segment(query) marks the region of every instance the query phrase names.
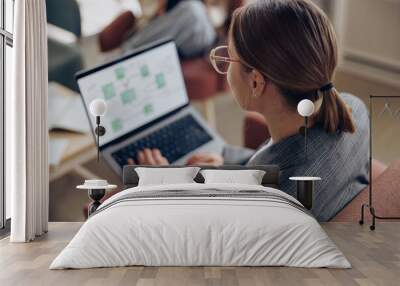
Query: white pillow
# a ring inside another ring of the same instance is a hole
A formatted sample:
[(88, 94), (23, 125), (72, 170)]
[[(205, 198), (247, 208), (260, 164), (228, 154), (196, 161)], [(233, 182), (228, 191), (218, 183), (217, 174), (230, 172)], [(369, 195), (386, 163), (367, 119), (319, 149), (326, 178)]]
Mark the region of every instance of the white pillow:
[(154, 185), (175, 184), (195, 183), (194, 179), (200, 169), (199, 167), (170, 168), (154, 168), (138, 167), (134, 169), (138, 175), (139, 179), (138, 186)]
[(257, 185), (261, 185), (264, 176), (266, 172), (262, 170), (223, 170), (208, 169), (200, 171), (205, 180), (205, 183), (225, 183), (244, 184)]

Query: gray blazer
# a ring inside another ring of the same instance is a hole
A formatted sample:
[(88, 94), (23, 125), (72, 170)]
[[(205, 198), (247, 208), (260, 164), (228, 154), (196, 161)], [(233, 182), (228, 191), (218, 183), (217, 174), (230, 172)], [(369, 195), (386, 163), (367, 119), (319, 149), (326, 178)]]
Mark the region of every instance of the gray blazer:
[(312, 212), (319, 221), (327, 221), (331, 219), (351, 201), (361, 190), (367, 186), (369, 170), (368, 166), (369, 134), (369, 121), (367, 108), (361, 100), (351, 94), (341, 94), (342, 98), (352, 110), (352, 114), (356, 127), (356, 132), (352, 134), (343, 132), (334, 134), (329, 134), (319, 125), (310, 128), (308, 134), (308, 161), (305, 160), (304, 151), (304, 137), (298, 134), (289, 137), (266, 148), (262, 148), (269, 140), (269, 139), (255, 151), (247, 149), (229, 146), (225, 148), (224, 156), (226, 163), (251, 165), (276, 164), (281, 167), (281, 190), (296, 197), (296, 183), (288, 179), (292, 176), (320, 176), (322, 180), (316, 182), (315, 187), (314, 200)]
[(188, 57), (198, 56), (208, 50), (215, 43), (217, 35), (214, 28), (210, 22), (205, 5), (201, 1), (193, 0), (187, 0), (180, 3), (167, 13), (154, 19), (142, 29), (133, 34), (131, 38), (127, 39), (123, 45), (123, 49), (126, 53), (140, 46), (154, 42), (164, 38), (172, 38), (175, 42), (181, 56)]

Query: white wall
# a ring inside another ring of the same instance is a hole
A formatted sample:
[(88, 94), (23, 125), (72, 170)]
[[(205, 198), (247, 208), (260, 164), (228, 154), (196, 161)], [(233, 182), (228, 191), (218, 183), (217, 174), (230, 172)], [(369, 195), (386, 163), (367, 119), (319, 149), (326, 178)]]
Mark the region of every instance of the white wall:
[(335, 4), (333, 17), (340, 41), (340, 46), (342, 59), (340, 68), (348, 72), (355, 73), (366, 78), (397, 87), (400, 87), (400, 0), (335, 0), (333, 3)]

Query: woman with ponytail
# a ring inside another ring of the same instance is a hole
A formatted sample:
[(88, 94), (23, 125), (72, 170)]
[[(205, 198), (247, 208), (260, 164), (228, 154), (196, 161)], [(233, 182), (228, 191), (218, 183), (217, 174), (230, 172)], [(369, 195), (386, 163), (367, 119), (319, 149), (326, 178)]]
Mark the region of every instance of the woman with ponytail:
[[(296, 184), (288, 179), (292, 176), (318, 176), (323, 179), (316, 184), (312, 212), (319, 221), (329, 221), (354, 198), (368, 183), (368, 112), (363, 102), (351, 94), (338, 93), (333, 84), (333, 79), (338, 60), (336, 37), (332, 26), (324, 12), (308, 0), (258, 0), (236, 10), (233, 14), (229, 34), (229, 45), (215, 48), (211, 54), (211, 61), (218, 72), (226, 75), (233, 94), (237, 102), (244, 110), (257, 112), (263, 115), (267, 123), (271, 138), (254, 152), (241, 148), (226, 147), (223, 158), (215, 154), (199, 154), (188, 160), (188, 164), (216, 164), (243, 163), (247, 165), (276, 164), (281, 168), (281, 190), (295, 196), (296, 192)], [(309, 118), (308, 145), (307, 158), (304, 153), (304, 138), (299, 132), (299, 128), (304, 125), (304, 118), (297, 113), (297, 104), (304, 99), (312, 100), (315, 106), (314, 114)], [(167, 163), (160, 153), (155, 151), (140, 155), (139, 163), (154, 162)]]
[[(258, 112), (264, 116), (272, 137), (245, 162), (249, 165), (268, 164), (278, 164), (281, 168), (281, 189), (295, 197), (296, 191), (296, 184), (288, 179), (292, 176), (318, 176), (323, 179), (316, 183), (312, 213), (321, 221), (326, 221), (332, 218), (358, 194), (368, 184), (368, 114), (365, 105), (357, 97), (347, 94), (339, 94), (332, 83), (338, 60), (338, 54), (335, 33), (325, 13), (310, 1), (304, 0), (259, 0), (235, 11), (231, 23), (229, 44), (227, 54), (229, 65), (227, 69), (219, 72), (226, 72), (233, 94), (243, 109)], [(297, 112), (297, 104), (304, 99), (312, 100), (316, 108), (309, 122), (307, 159), (304, 155), (304, 138), (298, 131), (305, 121)], [(214, 62), (217, 68), (223, 67), (217, 58)]]

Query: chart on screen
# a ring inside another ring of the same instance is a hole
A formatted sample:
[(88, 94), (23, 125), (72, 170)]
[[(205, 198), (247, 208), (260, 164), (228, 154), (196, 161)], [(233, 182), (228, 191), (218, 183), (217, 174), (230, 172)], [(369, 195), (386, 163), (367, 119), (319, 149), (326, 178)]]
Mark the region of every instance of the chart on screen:
[[(86, 103), (96, 98), (101, 98), (105, 100), (107, 104), (107, 112), (102, 121), (102, 123), (108, 131), (102, 139), (103, 144), (107, 143), (115, 138), (124, 134), (186, 103), (188, 99), (181, 71), (179, 60), (174, 43), (171, 42), (138, 55), (121, 61), (78, 80), (78, 83)], [(94, 117), (92, 121), (94, 124)]]

